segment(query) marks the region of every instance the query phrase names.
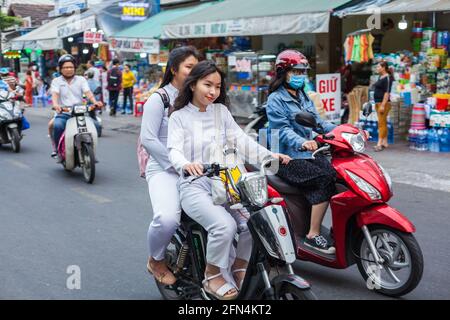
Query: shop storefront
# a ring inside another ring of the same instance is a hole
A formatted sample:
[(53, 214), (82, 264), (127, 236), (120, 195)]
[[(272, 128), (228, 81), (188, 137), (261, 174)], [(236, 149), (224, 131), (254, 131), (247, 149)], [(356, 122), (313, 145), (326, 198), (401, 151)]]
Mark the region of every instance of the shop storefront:
[[(346, 59), (355, 65), (364, 65), (367, 88), (377, 80), (376, 67), (380, 61), (388, 62), (394, 78), (391, 94), (391, 103), (392, 107), (389, 117), (389, 139), (390, 143), (409, 140), (411, 149), (423, 151), (428, 150), (434, 152), (450, 152), (450, 61), (448, 54), (450, 47), (450, 21), (443, 11), (450, 10), (450, 3), (446, 1), (438, 1), (428, 4), (424, 1), (412, 0), (406, 8), (403, 1), (393, 1), (380, 7), (382, 30), (365, 30), (358, 32), (349, 33), (343, 42), (347, 53)], [(344, 29), (359, 24), (366, 19), (368, 14), (364, 11), (350, 13), (344, 22)], [(372, 44), (372, 57), (365, 57), (347, 51), (358, 51), (361, 43), (365, 43), (363, 36)], [(371, 99), (370, 90), (365, 94), (361, 94), (353, 114), (350, 118), (350, 122), (357, 122), (359, 114), (358, 106), (363, 102)], [(377, 119), (375, 113), (366, 121), (366, 126), (373, 134), (373, 140), (377, 139), (376, 135)], [(358, 41), (359, 45), (349, 45), (349, 39), (353, 36), (354, 43)], [(353, 69), (362, 69), (358, 67)]]
[[(328, 73), (334, 69), (331, 57), (336, 55), (330, 53), (333, 47), (331, 39), (335, 37), (335, 32), (339, 32), (339, 28), (330, 29), (330, 25), (340, 19), (330, 18), (330, 10), (349, 1), (317, 1), (305, 3), (288, 1), (266, 2), (263, 7), (255, 0), (244, 1), (228, 0), (168, 23), (164, 23), (162, 39), (169, 39), (186, 44), (194, 44), (203, 43), (208, 45), (205, 51), (205, 56), (215, 59), (227, 74), (230, 95), (233, 115), (240, 118), (247, 118), (253, 113), (257, 106), (266, 102), (268, 85), (274, 74), (274, 61), (277, 54), (285, 48), (295, 48), (305, 53), (311, 61), (313, 68), (311, 76), (314, 77), (316, 73)], [(197, 49), (205, 47), (196, 45)]]

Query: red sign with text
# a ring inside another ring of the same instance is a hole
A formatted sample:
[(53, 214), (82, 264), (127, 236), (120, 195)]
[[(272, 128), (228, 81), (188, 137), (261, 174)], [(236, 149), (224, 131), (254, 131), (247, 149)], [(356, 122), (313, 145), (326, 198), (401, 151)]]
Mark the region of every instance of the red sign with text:
[(90, 44), (103, 42), (103, 34), (101, 33), (89, 31), (84, 31), (84, 38), (83, 43)]
[(341, 104), (341, 76), (338, 72), (337, 74), (321, 74), (317, 75), (316, 82), (317, 91), (320, 95), (320, 97), (327, 115), (327, 120), (331, 121), (335, 121), (340, 119)]

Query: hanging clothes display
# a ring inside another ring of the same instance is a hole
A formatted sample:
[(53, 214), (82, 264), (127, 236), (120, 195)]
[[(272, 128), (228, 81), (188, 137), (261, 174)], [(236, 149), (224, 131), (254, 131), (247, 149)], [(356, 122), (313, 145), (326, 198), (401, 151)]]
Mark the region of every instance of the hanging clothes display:
[(372, 35), (369, 30), (362, 30), (349, 34), (346, 38), (344, 45), (345, 59), (346, 63), (351, 62), (366, 63), (374, 58), (373, 50), (372, 46), (374, 41), (374, 37)]

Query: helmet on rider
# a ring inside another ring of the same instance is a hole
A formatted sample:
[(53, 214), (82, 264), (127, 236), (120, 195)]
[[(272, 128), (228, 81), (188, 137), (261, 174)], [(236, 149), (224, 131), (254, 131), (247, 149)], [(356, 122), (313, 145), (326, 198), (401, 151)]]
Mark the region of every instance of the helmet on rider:
[(64, 63), (68, 62), (72, 62), (75, 68), (76, 68), (76, 61), (74, 57), (72, 55), (68, 54), (64, 54), (59, 58), (58, 63), (58, 64), (60, 71)]
[(5, 67), (1, 67), (0, 70), (0, 75), (3, 76), (8, 76), (9, 74), (9, 68)]
[(296, 50), (288, 49), (290, 50), (285, 50), (280, 53), (277, 57), (276, 62), (276, 68), (277, 72), (285, 72), (291, 69), (304, 69), (302, 70), (310, 69), (309, 63), (306, 57), (300, 52)]

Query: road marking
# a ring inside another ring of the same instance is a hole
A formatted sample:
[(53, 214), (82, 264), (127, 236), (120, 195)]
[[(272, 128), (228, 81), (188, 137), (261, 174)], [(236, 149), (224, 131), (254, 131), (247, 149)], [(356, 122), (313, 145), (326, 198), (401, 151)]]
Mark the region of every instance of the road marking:
[(22, 162), (15, 160), (9, 159), (6, 161), (17, 167), (23, 169), (30, 169), (32, 168), (28, 165)]
[(112, 202), (112, 200), (108, 198), (99, 195), (93, 194), (93, 193), (82, 188), (72, 188), (72, 192), (73, 191), (83, 196), (100, 204), (103, 204)]

